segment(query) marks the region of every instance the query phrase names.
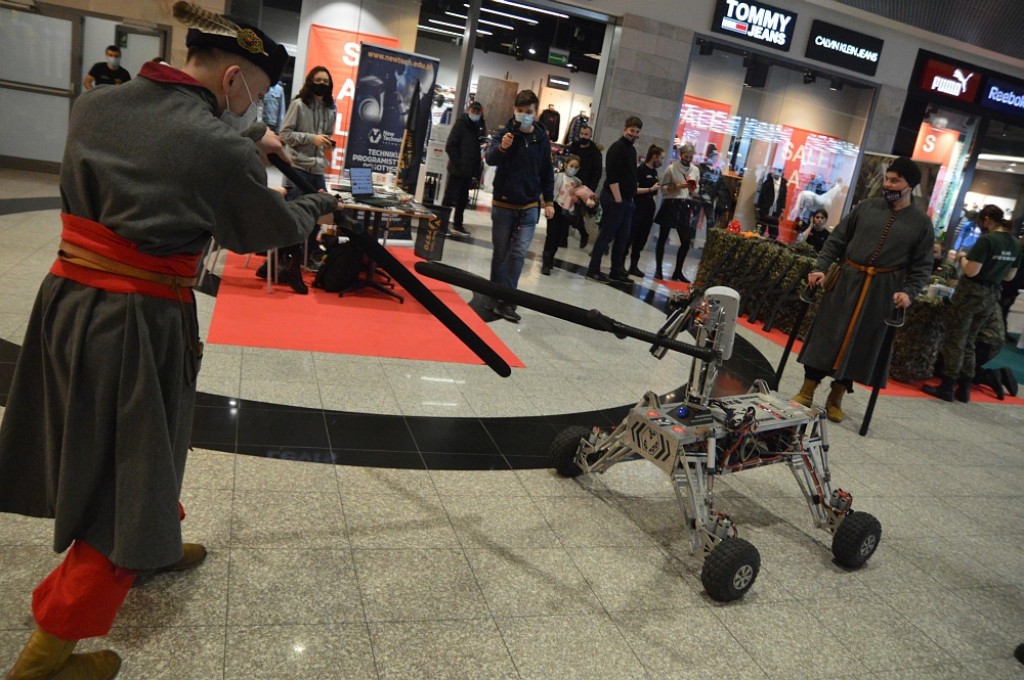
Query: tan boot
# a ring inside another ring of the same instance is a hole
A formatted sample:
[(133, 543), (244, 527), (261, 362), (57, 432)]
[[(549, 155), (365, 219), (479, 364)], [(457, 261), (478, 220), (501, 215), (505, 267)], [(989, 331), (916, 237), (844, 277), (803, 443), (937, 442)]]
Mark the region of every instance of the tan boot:
[(71, 654), (78, 641), (61, 639), (48, 633), (37, 627), (33, 632), (15, 665), (6, 676), (6, 680), (110, 680), (116, 676), (122, 662), (117, 654), (108, 650), (85, 654)]
[(828, 419), (833, 422), (840, 422), (846, 417), (841, 407), (843, 397), (846, 392), (846, 387), (839, 383), (833, 382), (831, 389), (826, 401), (826, 410)]
[(205, 559), (207, 555), (207, 550), (203, 545), (192, 543), (183, 543), (183, 557), (173, 564), (155, 569), (153, 573), (160, 573), (182, 571), (190, 570), (200, 565)]
[(816, 381), (806, 378), (805, 377), (803, 385), (799, 393), (792, 398), (791, 400), (808, 408), (813, 405), (814, 393), (820, 381)]

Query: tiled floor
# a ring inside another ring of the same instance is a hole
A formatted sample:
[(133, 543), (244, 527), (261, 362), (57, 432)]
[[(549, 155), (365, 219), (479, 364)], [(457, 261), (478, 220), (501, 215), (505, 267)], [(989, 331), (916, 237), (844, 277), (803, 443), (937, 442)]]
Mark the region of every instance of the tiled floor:
[[(124, 657), (122, 678), (804, 678), (1019, 678), (1024, 671), (1010, 653), (1024, 638), (1024, 556), (1021, 548), (1022, 412), (1005, 404), (947, 404), (925, 399), (881, 398), (868, 438), (856, 433), (867, 399), (861, 389), (848, 400), (850, 419), (831, 429), (833, 478), (883, 523), (882, 545), (864, 569), (850, 573), (832, 564), (828, 534), (815, 529), (791, 474), (779, 465), (722, 478), (717, 487), (718, 503), (762, 554), (761, 574), (744, 600), (727, 605), (715, 604), (702, 592), (699, 561), (689, 555), (678, 508), (668, 479), (648, 462), (623, 463), (602, 476), (563, 480), (544, 466), (541, 442), (565, 423), (609, 424), (647, 389), (665, 393), (685, 381), (689, 360), (674, 355), (656, 363), (642, 343), (585, 330), (523, 309), (523, 323), (493, 322), (492, 327), (527, 366), (503, 381), (483, 367), (210, 346), (201, 376), (196, 442), (182, 491), (186, 538), (207, 544), (211, 558), (194, 573), (152, 578), (133, 589), (109, 637), (83, 642), (82, 648), (112, 647)], [(38, 281), (52, 260), (58, 234), (53, 178), (0, 171), (0, 199), (45, 199), (0, 217), (0, 382), (5, 388)], [(10, 665), (31, 627), (30, 590), (60, 559), (49, 549), (51, 522), (0, 514), (0, 668)], [(645, 279), (655, 305), (562, 269), (542, 278), (538, 259), (530, 259), (521, 286), (653, 331), (665, 318), (656, 305), (666, 290)], [(488, 267), (486, 215), (474, 215), (472, 241), (446, 243), (445, 262), (482, 274)], [(781, 349), (756, 335), (740, 332), (766, 359), (739, 364), (738, 373), (762, 372), (779, 358)], [(793, 363), (782, 380), (782, 393), (795, 391), (801, 374)], [(563, 254), (570, 265), (586, 262), (578, 247)], [(202, 317), (208, 325), (213, 299), (201, 298)]]

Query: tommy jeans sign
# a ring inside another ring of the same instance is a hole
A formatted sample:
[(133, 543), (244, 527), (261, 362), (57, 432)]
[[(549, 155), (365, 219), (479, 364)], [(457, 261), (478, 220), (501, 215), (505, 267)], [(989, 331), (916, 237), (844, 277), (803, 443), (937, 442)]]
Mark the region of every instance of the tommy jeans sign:
[(712, 27), (713, 31), (739, 38), (764, 46), (785, 51), (789, 50), (793, 31), (796, 22), (797, 14), (760, 2), (745, 2), (738, 0), (718, 0)]
[(974, 103), (979, 87), (981, 78), (979, 73), (964, 67), (955, 66), (935, 59), (927, 59), (918, 86), (920, 90), (941, 94), (966, 102)]
[(862, 73), (871, 76), (875, 75), (883, 44), (883, 40), (819, 20), (814, 20), (805, 53), (806, 57)]
[(1012, 84), (993, 77), (988, 77), (980, 100), (981, 106), (1018, 116), (1024, 116), (1024, 85), (1018, 84)]

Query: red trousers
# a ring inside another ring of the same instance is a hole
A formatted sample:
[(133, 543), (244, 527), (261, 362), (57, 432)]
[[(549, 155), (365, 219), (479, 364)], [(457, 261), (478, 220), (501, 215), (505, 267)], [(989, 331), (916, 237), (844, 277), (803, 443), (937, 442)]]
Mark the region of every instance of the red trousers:
[[(62, 562), (33, 592), (32, 607), (34, 618), (42, 630), (64, 640), (74, 640), (107, 635), (118, 612), (138, 572), (113, 565), (105, 556), (83, 541), (79, 540), (73, 543)], [(179, 502), (179, 515), (184, 520), (184, 511)]]

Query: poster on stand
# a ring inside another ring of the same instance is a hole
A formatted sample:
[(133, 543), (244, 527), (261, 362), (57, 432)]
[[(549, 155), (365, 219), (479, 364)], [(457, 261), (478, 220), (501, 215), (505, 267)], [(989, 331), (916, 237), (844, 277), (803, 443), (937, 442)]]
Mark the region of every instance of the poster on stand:
[(390, 173), (398, 171), (403, 139), (407, 139), (412, 148), (407, 158), (418, 165), (429, 130), (431, 105), (439, 63), (436, 59), (381, 46), (364, 43), (361, 48), (350, 128), (348, 151), (345, 158), (345, 168), (360, 167), (370, 168), (375, 172)]
[[(310, 30), (306, 61), (307, 72), (317, 66), (323, 66), (330, 72), (335, 88), (337, 115), (333, 138), (336, 144), (329, 157), (328, 174), (337, 175), (341, 173), (348, 144), (350, 122), (360, 55), (360, 43), (367, 42), (396, 48), (399, 43), (397, 38), (337, 29), (312, 23)], [(297, 85), (295, 92), (300, 88), (305, 76), (296, 74)]]

